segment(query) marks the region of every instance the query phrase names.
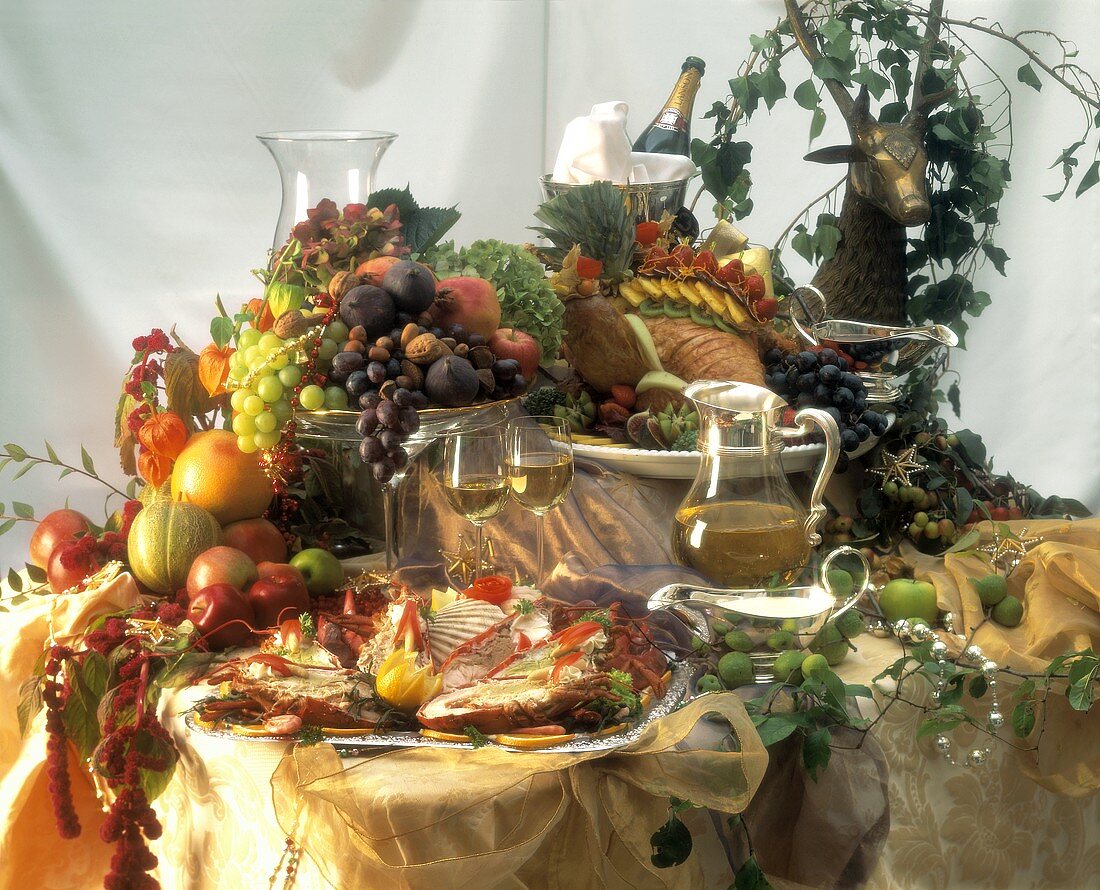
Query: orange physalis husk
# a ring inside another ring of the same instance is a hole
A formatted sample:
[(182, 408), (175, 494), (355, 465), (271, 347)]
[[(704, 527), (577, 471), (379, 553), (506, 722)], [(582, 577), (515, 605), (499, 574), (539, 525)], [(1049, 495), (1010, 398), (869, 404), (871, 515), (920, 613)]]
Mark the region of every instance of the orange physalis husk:
[(253, 298), (247, 302), (247, 309), (259, 318), (252, 325), (262, 332), (265, 332), (271, 329), (275, 321), (270, 306), (261, 298)]
[[(136, 435), (140, 443), (147, 451), (157, 454), (171, 462), (179, 455), (187, 441), (188, 432), (181, 418), (172, 411), (155, 412), (147, 418)], [(152, 480), (143, 475), (148, 481)]]
[(205, 347), (198, 356), (197, 373), (200, 381), (207, 392), (212, 397), (225, 394), (230, 364), (230, 359), (235, 350), (230, 346), (219, 347), (212, 342)]
[(172, 468), (173, 460), (153, 451), (143, 449), (138, 458), (138, 469), (140, 476), (157, 489), (169, 478)]

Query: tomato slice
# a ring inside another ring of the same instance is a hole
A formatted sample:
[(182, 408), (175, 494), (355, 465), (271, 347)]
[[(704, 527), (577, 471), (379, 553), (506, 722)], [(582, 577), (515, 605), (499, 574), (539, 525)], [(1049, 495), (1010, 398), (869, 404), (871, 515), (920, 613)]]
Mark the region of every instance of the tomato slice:
[(583, 658), (583, 653), (579, 651), (575, 651), (565, 655), (555, 661), (554, 666), (551, 671), (550, 678), (552, 682), (556, 682), (565, 668), (574, 665)]
[(517, 640), (516, 651), (517, 653), (524, 652), (532, 648), (532, 640), (522, 631), (517, 634)]
[(583, 279), (590, 279), (599, 278), (603, 271), (603, 265), (602, 261), (580, 255), (577, 261), (576, 270), (578, 276)]
[(476, 579), (471, 586), (464, 591), (465, 595), (470, 598), (482, 600), (498, 606), (510, 598), (514, 584), (509, 578), (499, 575), (492, 575)]
[(580, 646), (603, 629), (600, 623), (593, 621), (583, 621), (566, 628), (552, 636), (550, 640), (555, 646), (557, 652), (567, 652)]

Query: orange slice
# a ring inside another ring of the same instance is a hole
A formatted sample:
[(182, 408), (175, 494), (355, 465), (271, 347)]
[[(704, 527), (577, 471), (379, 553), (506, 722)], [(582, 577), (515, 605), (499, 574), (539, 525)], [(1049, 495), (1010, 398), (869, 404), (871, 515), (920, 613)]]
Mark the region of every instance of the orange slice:
[(449, 742), (464, 743), (468, 743), (471, 741), (470, 737), (464, 734), (455, 734), (423, 728), (420, 731), (421, 736), (428, 738)]
[(598, 732), (592, 734), (595, 736), (600, 737), (616, 734), (627, 729), (629, 724), (621, 723), (606, 727)]
[(549, 736), (545, 735), (541, 736), (525, 735), (500, 734), (487, 737), (494, 743), (510, 747), (528, 750), (534, 750), (552, 747), (572, 740), (576, 738), (576, 734), (569, 734)]
[(320, 731), (325, 735), (338, 736), (357, 736), (373, 734), (374, 729), (366, 727), (350, 728), (340, 728), (322, 727)]

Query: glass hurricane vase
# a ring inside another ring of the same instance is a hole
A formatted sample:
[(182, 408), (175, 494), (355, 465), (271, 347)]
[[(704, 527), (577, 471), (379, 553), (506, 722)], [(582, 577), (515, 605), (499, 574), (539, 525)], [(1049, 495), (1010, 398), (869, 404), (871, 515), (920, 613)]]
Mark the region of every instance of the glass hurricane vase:
[(307, 218), (307, 211), (327, 197), (340, 206), (365, 202), (374, 189), (373, 180), (381, 157), (397, 137), (396, 133), (368, 130), (302, 130), (265, 133), (256, 137), (271, 152), (279, 171), (282, 189), (281, 207), (273, 239), (273, 250), (279, 250), (286, 242), (295, 224)]

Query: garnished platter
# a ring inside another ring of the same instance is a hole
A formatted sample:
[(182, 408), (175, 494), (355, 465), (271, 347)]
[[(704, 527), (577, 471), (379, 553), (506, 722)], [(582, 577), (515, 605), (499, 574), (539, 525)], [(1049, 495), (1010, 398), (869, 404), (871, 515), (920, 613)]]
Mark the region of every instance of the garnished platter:
[(687, 695), (692, 671), (671, 653), (672, 641), (646, 618), (630, 617), (618, 601), (605, 607), (552, 599), (533, 588), (517, 586), (501, 575), (480, 578), (462, 592), (451, 588), (417, 592), (377, 575), (366, 575), (342, 593), (319, 602), (309, 612), (284, 620), (260, 644), (216, 665), (202, 681), (211, 693), (197, 701), (186, 720), (195, 732), (252, 740), (323, 739), (350, 756), (377, 747), (477, 747), (488, 743), (511, 750), (607, 751), (634, 741), (645, 726), (679, 706)]
[[(574, 441), (573, 448), (575, 458), (595, 461), (611, 469), (647, 478), (676, 479), (694, 479), (702, 456), (699, 451), (678, 451), (632, 448), (614, 444), (608, 439), (606, 444), (590, 441)], [(824, 454), (825, 448), (821, 442), (785, 447), (781, 453), (781, 460), (786, 473), (811, 472)], [(870, 451), (881, 438), (873, 435), (848, 454), (849, 458), (858, 457)], [(888, 412), (889, 427), (893, 426), (897, 416)]]

